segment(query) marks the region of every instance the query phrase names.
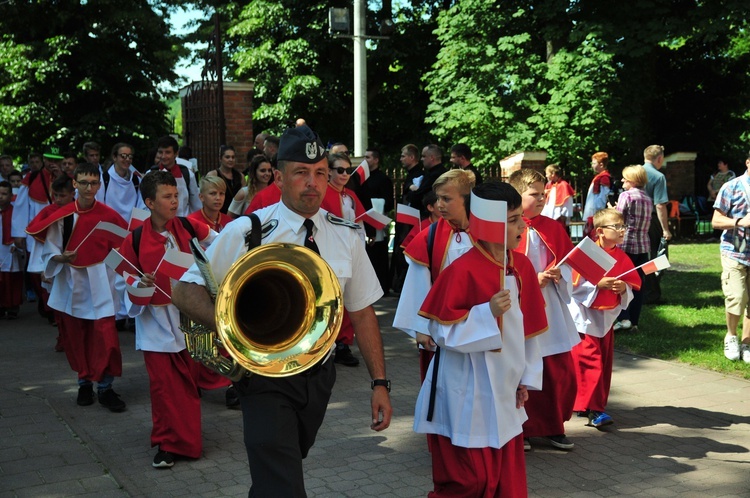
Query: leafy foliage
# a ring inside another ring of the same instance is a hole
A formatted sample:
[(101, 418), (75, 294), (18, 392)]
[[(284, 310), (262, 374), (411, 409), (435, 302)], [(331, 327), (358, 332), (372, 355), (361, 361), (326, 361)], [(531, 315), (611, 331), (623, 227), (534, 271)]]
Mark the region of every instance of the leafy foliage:
[(54, 2), (54, 16), (49, 12), (51, 5), (46, 2), (4, 2), (0, 8), (0, 84), (0, 151), (20, 156), (53, 141), (78, 151), (85, 140), (96, 140), (106, 147), (121, 139), (133, 142), (137, 150), (145, 155), (147, 142), (167, 132), (166, 109), (158, 84), (176, 80), (173, 68), (183, 50), (165, 23), (166, 5), (145, 0), (91, 0), (87, 2)]

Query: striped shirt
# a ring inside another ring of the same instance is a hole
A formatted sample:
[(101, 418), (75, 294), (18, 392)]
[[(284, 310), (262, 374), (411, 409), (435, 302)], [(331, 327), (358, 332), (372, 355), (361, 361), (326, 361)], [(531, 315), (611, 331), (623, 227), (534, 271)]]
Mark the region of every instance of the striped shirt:
[(616, 209), (622, 213), (624, 218), (624, 223), (627, 227), (624, 237), (623, 243), (619, 246), (623, 251), (629, 254), (641, 254), (649, 252), (650, 243), (648, 233), (651, 220), (651, 215), (653, 208), (653, 203), (650, 197), (640, 188), (632, 188), (622, 192), (618, 199)]
[[(734, 219), (743, 218), (750, 210), (750, 203), (745, 192), (746, 188), (750, 193), (750, 176), (743, 174), (743, 175), (727, 182), (721, 188), (714, 203), (713, 207), (728, 217)], [(733, 230), (724, 230), (721, 237), (720, 249), (721, 253), (734, 260), (742, 264), (750, 266), (750, 243), (744, 253), (735, 252), (733, 242)], [(738, 227), (739, 233), (750, 239), (750, 229), (745, 229)]]

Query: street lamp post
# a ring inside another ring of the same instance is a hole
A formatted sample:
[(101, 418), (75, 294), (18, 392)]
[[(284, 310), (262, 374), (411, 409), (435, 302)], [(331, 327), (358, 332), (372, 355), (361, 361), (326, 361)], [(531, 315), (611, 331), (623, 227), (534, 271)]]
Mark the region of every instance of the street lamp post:
[(364, 156), (368, 140), (367, 73), (365, 28), (366, 24), (366, 5), (365, 0), (354, 0), (354, 97), (354, 152), (356, 157)]

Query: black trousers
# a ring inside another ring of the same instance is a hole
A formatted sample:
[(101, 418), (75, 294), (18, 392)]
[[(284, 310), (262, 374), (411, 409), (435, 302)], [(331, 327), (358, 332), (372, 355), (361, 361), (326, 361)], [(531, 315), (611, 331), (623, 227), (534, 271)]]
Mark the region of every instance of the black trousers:
[(324, 418), (336, 376), (332, 358), (305, 372), (290, 377), (276, 378), (253, 375), (235, 383), (241, 403), (243, 418), (244, 438), (252, 481), (248, 497), (298, 498), (306, 496), (302, 463), (313, 443)]
[(388, 239), (386, 239), (382, 241), (376, 242), (371, 245), (366, 245), (366, 251), (385, 295), (390, 291), (389, 269)]
[[(643, 284), (643, 304), (655, 304), (661, 302), (661, 291), (660, 282), (662, 273), (658, 271), (658, 275), (654, 273), (645, 276)], [(651, 222), (648, 233), (650, 241), (650, 259), (655, 258), (663, 236), (663, 230), (655, 212), (652, 215)]]

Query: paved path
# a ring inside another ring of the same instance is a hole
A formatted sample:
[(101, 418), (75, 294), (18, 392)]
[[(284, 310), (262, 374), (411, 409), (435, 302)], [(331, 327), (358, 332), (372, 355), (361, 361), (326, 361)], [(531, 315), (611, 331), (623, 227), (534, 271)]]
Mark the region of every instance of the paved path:
[[(79, 408), (75, 403), (77, 386), (63, 354), (53, 352), (55, 330), (35, 314), (33, 305), (23, 306), (20, 320), (0, 322), (0, 496), (116, 496), (246, 496), (250, 481), (243, 444), (240, 413), (223, 407), (223, 391), (205, 392), (203, 399), (204, 458), (193, 461), (178, 461), (171, 470), (155, 470), (150, 465), (155, 451), (148, 444), (151, 426), (148, 381), (141, 354), (134, 351), (134, 334), (121, 332), (124, 375), (114, 386), (128, 404), (127, 412), (114, 414), (97, 405)], [(576, 417), (566, 425), (567, 434), (577, 445), (569, 454), (552, 448), (542, 440), (532, 440), (535, 449), (527, 455), (530, 496), (599, 496), (750, 496), (750, 382), (668, 362), (617, 354), (609, 411), (617, 423), (605, 432), (584, 426), (584, 420)], [(384, 298), (376, 305), (384, 337), (395, 415), (391, 428), (380, 434), (369, 430), (369, 378), (364, 367), (338, 369), (338, 379), (324, 425), (305, 464), (307, 494), (317, 497), (360, 496), (424, 497), (431, 488), (430, 460), (424, 437), (411, 432), (413, 407), (418, 387), (417, 350), (405, 335), (390, 328), (396, 299)]]

